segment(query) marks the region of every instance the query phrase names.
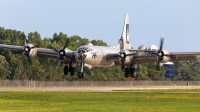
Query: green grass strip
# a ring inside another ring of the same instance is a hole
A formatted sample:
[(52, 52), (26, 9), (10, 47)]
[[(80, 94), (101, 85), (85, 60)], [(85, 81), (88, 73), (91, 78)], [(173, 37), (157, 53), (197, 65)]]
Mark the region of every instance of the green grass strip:
[(186, 89), (188, 90), (144, 90), (130, 91), (98, 92), (65, 92), (33, 91), (14, 91), (0, 92), (0, 111), (5, 112), (26, 112), (37, 111), (42, 112), (40, 111), (53, 112), (57, 111), (76, 112), (199, 112), (200, 108), (200, 90), (196, 89), (190, 89), (192, 90)]

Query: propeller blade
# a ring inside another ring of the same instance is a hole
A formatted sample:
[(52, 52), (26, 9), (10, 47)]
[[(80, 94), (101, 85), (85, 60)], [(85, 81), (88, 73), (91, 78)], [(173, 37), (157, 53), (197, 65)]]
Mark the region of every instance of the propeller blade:
[(120, 47), (120, 51), (122, 51), (124, 48), (123, 42), (123, 38), (122, 36), (119, 40), (120, 45), (119, 43)]
[(164, 38), (162, 36), (160, 39), (160, 49), (158, 50), (162, 51), (164, 42)]
[(26, 39), (22, 40), (24, 41), (24, 48), (26, 45)]
[(161, 37), (160, 40), (160, 47), (158, 52), (157, 53), (158, 58), (156, 68), (159, 72), (160, 69), (160, 58), (164, 56), (164, 54), (162, 54), (163, 47), (164, 41), (164, 37)]
[(69, 40), (66, 40), (65, 44), (63, 48), (63, 50), (68, 46), (69, 42)]
[(157, 61), (157, 63), (156, 67), (157, 71), (160, 71), (160, 61)]
[(124, 50), (124, 46), (123, 37), (121, 35), (121, 39), (120, 37), (119, 42), (120, 47), (119, 45), (120, 49), (120, 53), (119, 56), (121, 59), (121, 69), (124, 69), (125, 68), (124, 63), (126, 56), (126, 55), (123, 50)]
[(121, 64), (121, 69), (124, 69), (125, 68), (124, 63), (124, 61), (122, 61)]
[(59, 52), (57, 49), (53, 49), (54, 51)]
[(59, 62), (59, 58), (57, 58), (56, 62), (54, 63), (56, 66)]
[(32, 63), (31, 59), (29, 55), (27, 55), (27, 57), (29, 64), (33, 64)]
[(28, 61), (31, 66), (32, 62), (30, 58), (28, 58)]

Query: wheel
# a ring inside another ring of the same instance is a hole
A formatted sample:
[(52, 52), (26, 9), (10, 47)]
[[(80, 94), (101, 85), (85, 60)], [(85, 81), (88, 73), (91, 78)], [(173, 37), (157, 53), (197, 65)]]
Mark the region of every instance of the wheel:
[(134, 78), (135, 69), (133, 68), (131, 68), (131, 73), (130, 73), (132, 78)]
[(70, 72), (71, 76), (74, 76), (75, 72), (75, 68), (71, 66), (68, 68), (70, 68)]
[(68, 75), (68, 70), (69, 72), (68, 66), (64, 66), (64, 75)]
[(125, 77), (127, 78), (129, 74), (129, 68), (125, 68)]
[(78, 73), (78, 78), (81, 79), (82, 75), (81, 77), (81, 72)]
[(125, 73), (125, 77), (127, 78), (128, 76), (129, 75)]
[(81, 78), (84, 79), (85, 75), (84, 73), (85, 72), (81, 73)]

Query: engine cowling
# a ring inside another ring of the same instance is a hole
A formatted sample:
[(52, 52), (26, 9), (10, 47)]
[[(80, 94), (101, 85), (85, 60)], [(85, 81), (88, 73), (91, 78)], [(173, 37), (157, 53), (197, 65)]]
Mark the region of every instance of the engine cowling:
[(26, 45), (23, 50), (25, 52), (23, 53), (26, 57), (30, 58), (34, 58), (33, 57), (37, 56), (37, 48), (35, 48), (33, 44), (26, 44)]
[(170, 61), (170, 53), (166, 50), (161, 50), (163, 51), (158, 51), (157, 58), (157, 60), (161, 62), (161, 63), (165, 63), (169, 61)]
[[(121, 65), (123, 63), (124, 65), (132, 63), (132, 56), (128, 56), (128, 54), (131, 54), (131, 52), (126, 50), (122, 50), (124, 51), (120, 51), (119, 56), (120, 54), (119, 61)], [(124, 62), (122, 62), (122, 61), (123, 61)]]
[(69, 63), (73, 61), (75, 61), (75, 57), (74, 54), (70, 49), (64, 48), (64, 51), (63, 48), (62, 48), (56, 52), (58, 52), (58, 53), (57, 57), (60, 63), (60, 65)]

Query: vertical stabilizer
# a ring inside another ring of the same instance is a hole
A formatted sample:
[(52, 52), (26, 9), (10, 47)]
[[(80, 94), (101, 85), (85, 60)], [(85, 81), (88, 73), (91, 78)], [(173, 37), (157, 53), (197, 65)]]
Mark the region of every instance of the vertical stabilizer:
[(116, 46), (119, 47), (120, 47), (124, 49), (131, 49), (131, 46), (129, 40), (129, 16), (130, 15), (126, 14), (124, 24), (124, 26), (121, 37), (119, 41), (120, 41), (118, 45)]

